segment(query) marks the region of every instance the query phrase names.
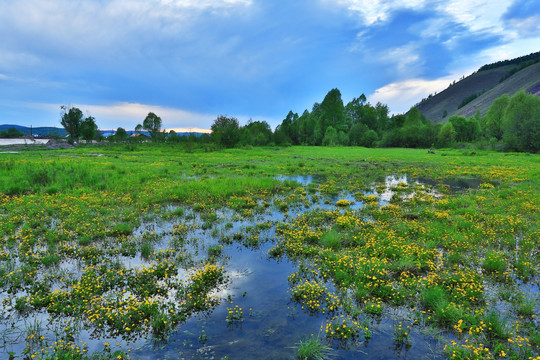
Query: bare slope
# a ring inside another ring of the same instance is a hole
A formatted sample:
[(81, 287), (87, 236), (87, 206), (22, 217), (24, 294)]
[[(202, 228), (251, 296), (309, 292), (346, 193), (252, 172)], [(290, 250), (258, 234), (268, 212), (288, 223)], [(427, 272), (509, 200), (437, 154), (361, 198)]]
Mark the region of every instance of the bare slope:
[(521, 89), (539, 96), (540, 94), (540, 63), (537, 63), (522, 70), (513, 75), (487, 92), (477, 98), (457, 111), (456, 114), (468, 117), (473, 116), (479, 109), (483, 116), (489, 109), (494, 100), (504, 94), (513, 95)]
[[(484, 116), (494, 100), (505, 93), (511, 96), (521, 90), (525, 90), (538, 96), (540, 95), (540, 63), (536, 63), (521, 70), (499, 83), (500, 79), (504, 77), (513, 67), (512, 65), (507, 65), (488, 70), (479, 71), (457, 82), (438, 94), (422, 101), (417, 107), (426, 117), (434, 122), (445, 122), (451, 115), (463, 115), (469, 117), (473, 115), (479, 110)], [(459, 109), (458, 108), (462, 101), (473, 94), (478, 94), (477, 98)], [(443, 117), (446, 109), (447, 115)]]

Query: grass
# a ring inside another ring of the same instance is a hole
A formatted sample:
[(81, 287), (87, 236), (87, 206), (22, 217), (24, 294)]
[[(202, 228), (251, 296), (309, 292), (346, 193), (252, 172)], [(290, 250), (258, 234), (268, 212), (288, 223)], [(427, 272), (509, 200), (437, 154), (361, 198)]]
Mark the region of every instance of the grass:
[(319, 338), (316, 338), (312, 336), (312, 337), (301, 339), (297, 345), (297, 359), (302, 360), (322, 360), (330, 358), (332, 348), (329, 346), (321, 342)]
[[(189, 153), (170, 145), (140, 144), (130, 150), (119, 146), (53, 151), (40, 150), (1, 155), (0, 173), (0, 287), (6, 296), (0, 308), (3, 315), (18, 319), (20, 314), (46, 314), (52, 328), (63, 318), (74, 319), (77, 328), (94, 333), (97, 339), (121, 338), (127, 343), (148, 335), (163, 340), (187, 318), (211, 311), (221, 300), (213, 295), (227, 283), (227, 272), (220, 264), (228, 245), (256, 248), (271, 241), (269, 253), (298, 263), (298, 270), (289, 277), (289, 295), (298, 309), (321, 317), (326, 340), (343, 342), (372, 338), (371, 320), (386, 319), (396, 308), (417, 320), (411, 327), (432, 328), (449, 333), (457, 340), (446, 348), (465, 358), (475, 354), (518, 359), (539, 354), (540, 337), (534, 322), (537, 309), (536, 293), (522, 295), (524, 284), (537, 289), (539, 264), (540, 156), (479, 151), (473, 157), (456, 150), (440, 150), (434, 155), (420, 149), (318, 148), (309, 147), (234, 149), (208, 153), (194, 148)], [(197, 246), (197, 233), (212, 234), (220, 244), (201, 247), (202, 262), (194, 261), (185, 251), (190, 246)], [(480, 187), (451, 191), (444, 181), (477, 178)], [(322, 181), (303, 186), (295, 181), (280, 181), (279, 175), (314, 175)], [(414, 342), (406, 325), (394, 331), (395, 342), (405, 345)], [(30, 343), (28, 356), (45, 357), (42, 344)], [(433, 188), (413, 184), (415, 179), (428, 178), (436, 183)], [(143, 266), (126, 266), (123, 259), (133, 259), (141, 255)], [(274, 208), (282, 212), (283, 218), (269, 220), (264, 217)], [(388, 205), (379, 204), (384, 193), (395, 192)], [(68, 342), (56, 347), (61, 354), (77, 344)], [(341, 201), (343, 194), (354, 194), (355, 203)], [(386, 175), (408, 178), (386, 184)], [(508, 310), (503, 317), (494, 313), (498, 305)], [(221, 210), (231, 211), (234, 215), (223, 220)], [(231, 320), (238, 322), (238, 311), (234, 310)], [(171, 224), (164, 230), (159, 230), (162, 223)], [(250, 223), (250, 227), (237, 228), (242, 223)], [(270, 231), (270, 240), (260, 235)], [(311, 338), (302, 339), (307, 348)], [(70, 273), (65, 266), (78, 269)]]

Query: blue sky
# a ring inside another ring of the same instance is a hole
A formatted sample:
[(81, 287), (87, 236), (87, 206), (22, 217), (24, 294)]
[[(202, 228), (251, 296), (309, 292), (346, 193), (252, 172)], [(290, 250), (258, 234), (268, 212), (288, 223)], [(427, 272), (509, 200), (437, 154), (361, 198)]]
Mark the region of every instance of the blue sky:
[(266, 121), (274, 128), (290, 110), (300, 113), (322, 99), (331, 88), (340, 88), (345, 103), (364, 93), (373, 104), (379, 101), (388, 105), (392, 113), (404, 112), (428, 94), (445, 89), (450, 82), (474, 71), (484, 64), (528, 54), (540, 50), (540, 7), (537, 0), (449, 0), (439, 1), (403, 0), (110, 0), (3, 0), (0, 6), (0, 123), (40, 126), (60, 126), (60, 105), (78, 106), (85, 114), (94, 116), (99, 127), (105, 129), (121, 127), (132, 130), (151, 111), (162, 117), (164, 129), (209, 129), (217, 115), (236, 116), (243, 124), (249, 119)]

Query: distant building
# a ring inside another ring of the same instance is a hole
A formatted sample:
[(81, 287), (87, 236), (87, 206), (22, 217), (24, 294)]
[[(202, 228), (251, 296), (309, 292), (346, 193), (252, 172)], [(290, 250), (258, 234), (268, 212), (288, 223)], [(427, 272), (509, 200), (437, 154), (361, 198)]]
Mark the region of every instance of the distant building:
[(148, 136), (142, 133), (133, 133), (129, 136), (132, 138), (143, 136), (146, 137)]

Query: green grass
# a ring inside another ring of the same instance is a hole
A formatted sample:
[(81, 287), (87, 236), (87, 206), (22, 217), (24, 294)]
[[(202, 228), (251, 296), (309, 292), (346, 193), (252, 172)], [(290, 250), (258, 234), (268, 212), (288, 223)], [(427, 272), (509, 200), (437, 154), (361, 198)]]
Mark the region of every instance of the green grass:
[(430, 310), (434, 311), (440, 308), (444, 308), (448, 303), (447, 296), (444, 290), (438, 286), (433, 287), (425, 289), (422, 294), (422, 302), (425, 307)]
[[(58, 318), (76, 318), (98, 337), (108, 334), (128, 340), (144, 336), (164, 338), (187, 318), (214, 308), (219, 301), (208, 295), (226, 284), (226, 272), (218, 267), (226, 244), (256, 247), (272, 241), (269, 253), (303, 264), (289, 285), (292, 299), (326, 323), (326, 340), (368, 339), (373, 332), (362, 320), (384, 318), (397, 309), (418, 320), (419, 331), (432, 327), (450, 334), (457, 340), (456, 353), (472, 354), (482, 346), (495, 358), (498, 344), (505, 342), (505, 352), (517, 358), (527, 349), (538, 357), (539, 332), (532, 324), (538, 305), (533, 295), (521, 295), (520, 286), (539, 281), (540, 165), (539, 155), (479, 151), (472, 157), (460, 150), (438, 150), (434, 156), (421, 149), (383, 149), (306, 147), (235, 149), (212, 152), (194, 148), (189, 152), (173, 145), (140, 144), (128, 150), (122, 146), (93, 147), (56, 151), (37, 150), (2, 155), (0, 165), (0, 290), (9, 295), (1, 311), (49, 313), (52, 328)], [(196, 243), (195, 230), (214, 237), (220, 244), (201, 247), (202, 264), (185, 255), (185, 248)], [(451, 191), (444, 181), (474, 179), (489, 186)], [(322, 181), (307, 185), (276, 179), (282, 175), (313, 175)], [(142, 255), (146, 269), (125, 267), (119, 259)], [(379, 206), (380, 193), (393, 188), (399, 194), (390, 205)], [(387, 186), (384, 177), (408, 175), (409, 185)], [(434, 181), (437, 195), (412, 183), (422, 177)], [(343, 193), (353, 194), (358, 203), (345, 207), (335, 205)], [(81, 273), (66, 277), (63, 264), (75, 264)], [(282, 210), (283, 220), (264, 219), (268, 211)], [(147, 304), (143, 301), (154, 297), (166, 299), (173, 293), (175, 299)], [(259, 234), (276, 229), (276, 235), (266, 240)], [(219, 210), (233, 211), (234, 216), (223, 220)], [(503, 317), (494, 313), (495, 305), (508, 310)], [(317, 347), (309, 338), (301, 340), (305, 347)], [(394, 335), (405, 343), (409, 341), (401, 330)], [(243, 221), (253, 223), (244, 229), (233, 229)], [(161, 221), (171, 225), (166, 231), (158, 232)], [(179, 274), (187, 273), (186, 282), (178, 281)], [(135, 297), (127, 301), (123, 297), (124, 292)], [(379, 192), (370, 198), (365, 190)], [(518, 336), (531, 339), (529, 345)], [(70, 344), (57, 351), (68, 351)]]
[(488, 251), (483, 262), (482, 266), (487, 273), (492, 274), (498, 278), (502, 278), (507, 266), (508, 262), (500, 252)]
[(340, 249), (342, 245), (341, 244), (341, 236), (337, 231), (333, 230), (331, 230), (323, 235), (320, 240), (321, 245), (324, 247), (331, 249), (335, 251)]
[(302, 360), (322, 360), (330, 358), (332, 348), (329, 346), (323, 343), (319, 339), (312, 336), (312, 337), (301, 339), (297, 345), (297, 359)]

